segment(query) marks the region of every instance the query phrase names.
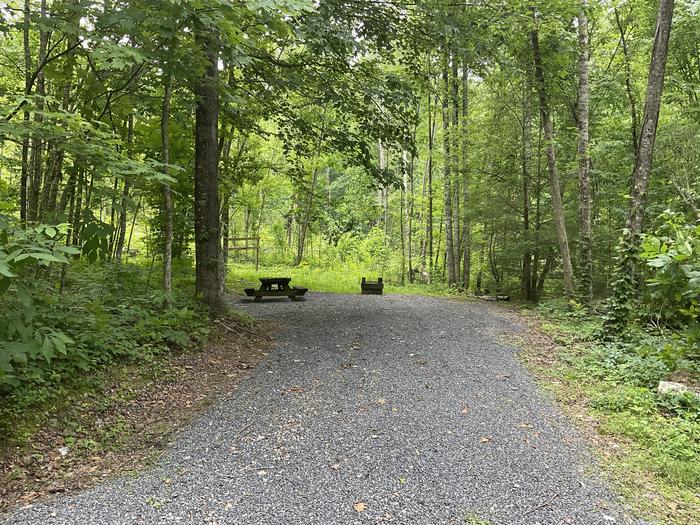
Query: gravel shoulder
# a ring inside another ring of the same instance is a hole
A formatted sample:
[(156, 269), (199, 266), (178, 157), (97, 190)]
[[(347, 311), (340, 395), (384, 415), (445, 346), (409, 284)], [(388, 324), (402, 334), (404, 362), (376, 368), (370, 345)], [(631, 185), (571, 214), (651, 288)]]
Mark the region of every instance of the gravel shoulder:
[(149, 524), (172, 523), (315, 525), (380, 523), (411, 524), (489, 523), (500, 524), (568, 524), (639, 523), (625, 513), (618, 498), (596, 477), (594, 464), (580, 436), (517, 360), (516, 349), (500, 343), (503, 335), (517, 332), (520, 326), (500, 315), (490, 304), (410, 296), (354, 296), (310, 293), (305, 301), (242, 302), (238, 305), (256, 317), (274, 320), (276, 348), (226, 397), (186, 430), (155, 467), (137, 476), (120, 478), (74, 496), (62, 497), (25, 507), (6, 517), (7, 524)]

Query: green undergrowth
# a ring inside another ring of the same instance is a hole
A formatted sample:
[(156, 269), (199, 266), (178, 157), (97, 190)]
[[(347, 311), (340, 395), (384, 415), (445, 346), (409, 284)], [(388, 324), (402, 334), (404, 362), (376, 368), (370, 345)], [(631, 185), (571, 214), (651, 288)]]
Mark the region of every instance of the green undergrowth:
[[(241, 294), (244, 288), (259, 286), (258, 277), (264, 277), (283, 276), (292, 278), (292, 285), (305, 287), (312, 291), (355, 294), (360, 292), (360, 283), (363, 276), (372, 281), (377, 280), (376, 272), (366, 271), (359, 267), (331, 268), (313, 267), (302, 265), (296, 267), (284, 266), (260, 266), (257, 271), (250, 265), (230, 264), (227, 282), (230, 289)], [(402, 285), (398, 282), (394, 282), (385, 279), (384, 293), (389, 294), (403, 294), (459, 297), (458, 291), (451, 291), (442, 283), (431, 284), (409, 283)]]
[(557, 396), (582, 410), (598, 422), (597, 431), (602, 436), (600, 454), (603, 465), (612, 475), (633, 506), (663, 523), (688, 524), (700, 522), (700, 400), (693, 394), (659, 395), (656, 390), (660, 380), (672, 380), (695, 384), (700, 376), (698, 363), (687, 359), (684, 352), (676, 348), (672, 334), (662, 334), (640, 329), (631, 331), (618, 341), (607, 343), (600, 342), (601, 320), (580, 310), (570, 310), (561, 302), (549, 302), (534, 309), (544, 330), (558, 343), (554, 366), (540, 367), (538, 372), (544, 375)]
[(20, 445), (33, 434), (49, 414), (60, 412), (77, 400), (96, 392), (120, 370), (132, 370), (124, 379), (138, 379), (139, 374), (157, 374), (164, 355), (174, 350), (186, 350), (198, 347), (207, 336), (209, 321), (205, 308), (194, 300), (190, 268), (182, 267), (175, 268), (173, 292), (166, 294), (159, 288), (160, 273), (145, 262), (124, 264), (118, 269), (112, 264), (85, 264), (77, 262), (70, 266), (62, 293), (47, 291), (35, 297), (31, 320), (33, 327), (61, 334), (66, 344), (52, 354), (30, 353), (14, 361), (4, 375), (0, 390), (0, 445)]

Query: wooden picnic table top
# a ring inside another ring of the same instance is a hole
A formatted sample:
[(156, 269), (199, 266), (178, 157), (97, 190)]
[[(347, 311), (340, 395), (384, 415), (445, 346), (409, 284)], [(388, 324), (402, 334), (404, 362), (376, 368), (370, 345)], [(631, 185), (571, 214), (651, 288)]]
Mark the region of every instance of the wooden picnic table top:
[(259, 279), (261, 283), (266, 284), (288, 284), (291, 280), (291, 278), (287, 277), (260, 277)]

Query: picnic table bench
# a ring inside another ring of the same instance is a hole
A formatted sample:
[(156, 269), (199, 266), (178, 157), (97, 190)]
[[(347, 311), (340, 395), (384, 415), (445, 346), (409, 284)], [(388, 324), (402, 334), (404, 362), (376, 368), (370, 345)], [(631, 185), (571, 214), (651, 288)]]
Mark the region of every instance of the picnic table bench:
[(377, 281), (367, 281), (365, 277), (362, 277), (361, 286), (361, 294), (378, 295), (383, 295), (383, 280), (380, 276)]
[(254, 297), (254, 301), (259, 301), (266, 296), (286, 296), (293, 300), (304, 295), (309, 290), (306, 288), (293, 286), (291, 287), (288, 285), (292, 278), (284, 277), (275, 277), (273, 278), (259, 278), (261, 285), (259, 289), (249, 288), (244, 290), (247, 296)]

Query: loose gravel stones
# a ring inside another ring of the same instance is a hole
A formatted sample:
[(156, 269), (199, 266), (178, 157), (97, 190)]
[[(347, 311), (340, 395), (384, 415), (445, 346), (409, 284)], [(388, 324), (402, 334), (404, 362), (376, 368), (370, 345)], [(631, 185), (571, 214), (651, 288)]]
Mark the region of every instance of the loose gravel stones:
[(6, 518), (7, 524), (160, 524), (321, 525), (383, 523), (414, 525), (481, 523), (506, 524), (588, 524), (641, 523), (626, 515), (618, 499), (593, 475), (592, 460), (579, 436), (516, 359), (516, 349), (498, 343), (498, 336), (519, 329), (484, 304), (411, 296), (354, 296), (311, 293), (305, 301), (266, 301), (239, 305), (255, 316), (280, 321), (276, 349), (246, 377), (235, 391), (182, 432), (172, 449), (150, 470), (133, 477), (123, 477), (74, 496), (57, 498), (17, 510)]

